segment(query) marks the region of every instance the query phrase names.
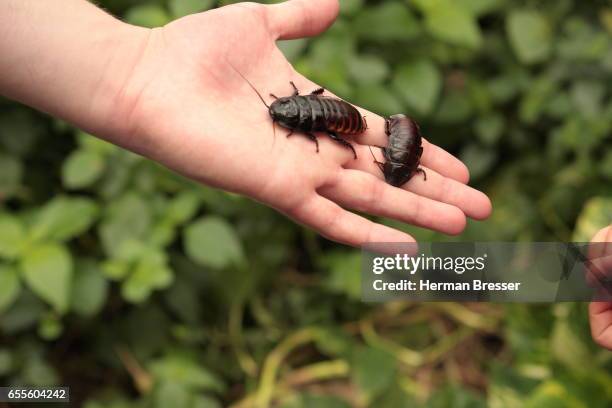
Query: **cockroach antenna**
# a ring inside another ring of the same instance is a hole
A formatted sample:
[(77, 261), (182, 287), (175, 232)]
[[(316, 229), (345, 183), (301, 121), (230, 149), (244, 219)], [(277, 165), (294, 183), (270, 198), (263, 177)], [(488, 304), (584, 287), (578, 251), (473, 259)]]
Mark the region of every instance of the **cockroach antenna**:
[[(228, 61), (228, 63), (232, 68), (235, 71), (244, 79), (251, 88), (257, 95), (262, 102), (266, 107), (266, 108), (270, 109), (270, 107), (266, 102), (260, 93), (250, 81), (237, 69), (230, 63)], [(273, 131), (273, 140), (274, 140), (273, 144), (274, 144), (276, 139), (275, 132), (275, 123), (273, 119), (272, 123)]]

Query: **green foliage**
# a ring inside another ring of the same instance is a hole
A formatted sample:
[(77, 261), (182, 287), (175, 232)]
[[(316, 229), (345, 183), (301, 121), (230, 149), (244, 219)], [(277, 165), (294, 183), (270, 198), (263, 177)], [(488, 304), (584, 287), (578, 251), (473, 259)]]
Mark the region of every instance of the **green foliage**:
[[(269, 400), (278, 407), (507, 407), (530, 406), (607, 407), (612, 399), (611, 359), (591, 342), (585, 304), (529, 305), (392, 303), (377, 306), (361, 303), (360, 253), (333, 245), (270, 209), (235, 195), (195, 185), (151, 162), (21, 106), (0, 99), (0, 384), (71, 385), (75, 406), (101, 408), (256, 406), (255, 401)], [(280, 48), (300, 72), (344, 98), (382, 114), (406, 113), (417, 118), (427, 139), (464, 159), (471, 171), (471, 184), (493, 197), (494, 213), (486, 222), (470, 222), (463, 236), (452, 238), (383, 219), (422, 240), (589, 241), (597, 231), (612, 222), (612, 8), (604, 2), (473, 0), (342, 0), (339, 20), (323, 37), (279, 42)], [(128, 22), (150, 27), (163, 25), (178, 17), (236, 1), (192, 0), (104, 0), (99, 3)]]

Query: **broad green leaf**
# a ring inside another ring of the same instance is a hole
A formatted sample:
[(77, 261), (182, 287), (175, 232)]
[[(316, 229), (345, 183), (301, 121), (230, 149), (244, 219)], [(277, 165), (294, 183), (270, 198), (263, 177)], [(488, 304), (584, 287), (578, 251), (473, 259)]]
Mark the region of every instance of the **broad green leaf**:
[(364, 5), (365, 0), (343, 0), (341, 1), (340, 2), (340, 13), (343, 15), (353, 15), (363, 8), (363, 3)]
[(192, 390), (197, 390), (222, 391), (224, 386), (220, 379), (203, 366), (202, 362), (187, 354), (182, 354), (176, 353), (160, 358), (151, 363), (150, 370), (156, 379), (163, 381), (170, 381), (178, 383)]
[(581, 80), (574, 83), (571, 89), (570, 94), (575, 110), (581, 113), (586, 117), (591, 118), (595, 118), (600, 115), (607, 87), (604, 84), (597, 81), (587, 80)]
[(612, 198), (608, 197), (595, 197), (586, 202), (578, 218), (572, 240), (576, 242), (590, 242), (599, 230), (607, 226), (612, 224)]
[(44, 300), (51, 304), (59, 313), (63, 313), (67, 311), (70, 301), (70, 296), (72, 276), (73, 272), (72, 267), (72, 259), (70, 254), (65, 247), (55, 244), (44, 244), (30, 249), (25, 253), (20, 265), (23, 276), (30, 289)]
[(0, 258), (4, 258), (10, 260), (15, 259), (26, 244), (27, 239), (25, 229), (21, 222), (18, 218), (6, 213), (0, 213)]
[(185, 222), (192, 218), (198, 210), (201, 203), (200, 195), (194, 191), (185, 191), (180, 193), (170, 201), (165, 213), (166, 217), (176, 224), (180, 224)]
[(422, 10), (425, 15), (425, 24), (428, 31), (435, 37), (448, 43), (475, 49), (480, 47), (482, 43), (482, 35), (477, 21), (474, 15), (467, 9), (459, 3), (453, 0), (420, 0), (415, 3)]
[(512, 48), (521, 62), (525, 64), (531, 64), (545, 61), (550, 55), (552, 48), (552, 29), (546, 17), (537, 11), (525, 9), (527, 10), (516, 10), (510, 13), (507, 19), (506, 28)]
[(19, 295), (21, 291), (21, 286), (17, 270), (12, 266), (0, 264), (0, 314), (6, 309), (12, 305)]
[(40, 211), (35, 219), (30, 232), (30, 236), (35, 240), (49, 239), (63, 241), (68, 240), (84, 232), (90, 227), (97, 217), (98, 213), (98, 208), (94, 201), (84, 198), (75, 198), (64, 196), (60, 196), (47, 203)]
[(442, 85), (442, 78), (436, 66), (429, 60), (418, 60), (401, 66), (400, 66), (395, 74), (393, 85), (396, 90), (411, 107), (416, 110), (419, 114), (424, 115), (430, 114), (437, 102)]
[(164, 408), (168, 407), (183, 408), (191, 408), (192, 406), (191, 402), (192, 396), (189, 390), (183, 385), (177, 382), (171, 381), (162, 381), (157, 384), (153, 394), (153, 408)]
[(359, 272), (361, 269), (361, 256), (357, 253), (347, 253), (344, 251), (335, 251), (329, 253), (320, 260), (322, 266), (329, 271), (325, 282), (325, 286), (334, 292), (344, 294), (353, 299), (361, 299), (361, 275)]
[(170, 285), (173, 279), (173, 274), (167, 263), (167, 257), (165, 253), (152, 249), (148, 249), (143, 252), (142, 256), (123, 283), (122, 288), (122, 294), (125, 299), (134, 303), (144, 302), (153, 290), (165, 288)]
[(54, 313), (46, 313), (43, 317), (39, 322), (38, 331), (39, 336), (45, 340), (51, 341), (57, 339), (61, 334), (63, 330), (63, 326), (61, 321), (58, 316)]
[(128, 10), (125, 16), (126, 21), (135, 25), (152, 28), (163, 26), (170, 22), (171, 19), (167, 12), (160, 6), (152, 4), (144, 4), (135, 6)]
[(348, 68), (349, 73), (356, 83), (361, 84), (376, 84), (385, 80), (389, 73), (389, 69), (386, 62), (382, 59), (374, 55), (363, 54), (355, 56), (350, 60)]
[(382, 85), (377, 85), (369, 85), (359, 86), (356, 90), (354, 100), (358, 105), (368, 109), (381, 115), (391, 115), (395, 113), (403, 111), (403, 107), (402, 103), (396, 95), (388, 88)]
[(169, 0), (169, 8), (174, 18), (177, 18), (207, 10), (213, 6), (215, 2), (214, 0)]
[(410, 11), (408, 7), (401, 2), (395, 1), (386, 1), (381, 4), (374, 7), (366, 8), (362, 9), (357, 16), (352, 26), (360, 37), (370, 40), (378, 41), (382, 43), (390, 41), (407, 41), (413, 39), (419, 34), (420, 30), (418, 21)]
[(529, 398), (524, 406), (527, 408), (586, 408), (586, 405), (570, 394), (564, 386), (553, 380), (549, 380), (540, 385)]
[(352, 361), (352, 374), (355, 382), (364, 393), (370, 397), (378, 395), (392, 384), (395, 374), (397, 366), (397, 362), (393, 356), (387, 352), (376, 348), (368, 347), (361, 347), (354, 350)]
[(12, 196), (21, 184), (23, 175), (23, 166), (21, 161), (17, 158), (0, 152), (0, 196), (8, 197)]
[(100, 178), (104, 171), (105, 165), (105, 159), (101, 154), (93, 150), (85, 150), (81, 149), (73, 152), (65, 161), (62, 168), (62, 177), (64, 185), (69, 189), (77, 189), (87, 187), (93, 184)]
[(549, 78), (545, 76), (542, 76), (532, 81), (530, 87), (524, 95), (519, 108), (519, 116), (522, 121), (528, 124), (535, 123), (549, 103), (549, 100), (555, 92), (557, 87), (557, 84)]
[(189, 225), (184, 232), (183, 238), (186, 254), (194, 261), (201, 265), (216, 268), (222, 268), (244, 261), (244, 254), (242, 245), (232, 226), (223, 219), (218, 217), (210, 216), (201, 218)]
[(306, 48), (308, 44), (308, 39), (299, 39), (284, 41), (278, 41), (277, 45), (284, 55), (289, 61), (294, 62), (303, 52)]
[(476, 16), (479, 16), (485, 14), (490, 13), (497, 10), (502, 7), (507, 0), (456, 0), (456, 3), (462, 7), (465, 10)]
[(466, 164), (470, 171), (470, 175), (472, 179), (478, 179), (487, 174), (494, 164), (497, 158), (497, 152), (491, 149), (487, 149), (471, 144), (462, 151), (460, 158)]
[(489, 114), (478, 119), (475, 124), (476, 133), (482, 142), (488, 145), (495, 145), (502, 135), (505, 126), (504, 117), (499, 114)]
[(71, 293), (71, 310), (80, 315), (85, 316), (92, 316), (98, 313), (104, 305), (106, 301), (108, 292), (108, 283), (97, 264), (92, 260), (79, 260), (76, 264), (75, 273)]
[(592, 360), (592, 356), (586, 345), (575, 332), (568, 321), (568, 316), (569, 304), (565, 303), (555, 305), (555, 312), (558, 315), (551, 335), (551, 348), (555, 359), (572, 371), (577, 372), (583, 372), (588, 369), (588, 362)]
[(99, 232), (104, 249), (108, 255), (114, 256), (124, 248), (127, 242), (134, 241), (138, 242), (144, 240), (150, 229), (152, 216), (150, 207), (143, 197), (134, 193), (127, 193), (115, 201), (107, 207), (107, 211), (99, 227)]

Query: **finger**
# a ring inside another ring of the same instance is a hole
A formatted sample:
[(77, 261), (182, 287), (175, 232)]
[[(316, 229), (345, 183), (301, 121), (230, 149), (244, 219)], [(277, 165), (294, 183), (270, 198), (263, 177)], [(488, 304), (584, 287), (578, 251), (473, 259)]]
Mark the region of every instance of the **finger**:
[(290, 0), (283, 3), (275, 5), (267, 6), (267, 17), (270, 28), (276, 38), (286, 40), (317, 35), (326, 30), (335, 20), (339, 11), (339, 4), (337, 0)]
[(327, 238), (334, 241), (356, 247), (372, 242), (404, 242), (411, 243), (416, 241), (411, 236), (389, 227), (375, 223), (346, 210), (329, 200), (319, 195), (315, 195), (291, 214), (299, 221), (314, 229)]
[[(467, 217), (480, 220), (487, 218), (490, 214), (492, 210), (492, 205), (488, 197), (483, 193), (454, 179), (446, 177), (431, 168), (424, 166), (420, 166), (426, 173), (426, 181), (422, 174), (416, 174), (405, 184), (401, 188), (427, 198), (452, 205), (462, 210)], [(368, 146), (356, 146), (358, 153), (359, 160), (347, 162), (344, 167), (364, 171), (369, 173), (384, 181), (384, 176), (380, 168), (375, 163)], [(382, 155), (378, 149), (372, 149), (377, 161), (384, 162)]]
[(596, 342), (601, 346), (612, 350), (612, 302), (591, 302), (589, 305), (589, 317), (592, 336), (595, 342)]
[[(445, 150), (423, 138), (422, 144), (423, 150), (421, 161), (423, 165), (435, 170), (442, 175), (453, 179), (465, 184), (469, 183), (469, 171), (466, 165), (460, 160)], [(366, 119), (368, 126), (367, 130), (363, 133), (352, 138), (355, 142), (363, 145), (382, 146), (386, 146), (388, 142), (388, 137), (385, 133), (385, 122), (384, 118), (365, 109), (355, 106)], [(301, 76), (297, 81), (299, 89), (317, 89), (318, 85)], [(326, 90), (325, 96), (338, 97)]]
[(344, 207), (350, 208), (376, 215), (396, 219), (407, 223), (453, 235), (461, 233), (465, 227), (466, 221), (464, 213), (457, 207), (416, 195), (405, 190), (393, 187), (370, 174), (358, 170), (344, 169), (332, 184), (326, 185), (318, 189), (319, 193)]

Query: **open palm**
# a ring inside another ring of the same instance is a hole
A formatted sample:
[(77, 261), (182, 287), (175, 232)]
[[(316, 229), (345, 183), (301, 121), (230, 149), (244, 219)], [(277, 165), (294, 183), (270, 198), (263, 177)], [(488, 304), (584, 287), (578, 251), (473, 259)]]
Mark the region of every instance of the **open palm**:
[(352, 152), (323, 135), (319, 136), (320, 152), (316, 153), (314, 143), (301, 135), (285, 138), (286, 131), (277, 127), (275, 137), (268, 111), (237, 70), (251, 81), (264, 96), (273, 93), (282, 96), (291, 94), (290, 80), (305, 94), (324, 84), (315, 84), (297, 73), (276, 46), (276, 39), (288, 39), (314, 35), (324, 31), (334, 20), (338, 12), (338, 2), (334, 0), (293, 0), (279, 5), (267, 6), (251, 3), (241, 3), (186, 17), (152, 31), (146, 48), (125, 88), (123, 102), (118, 105), (122, 118), (130, 124), (130, 147), (187, 176), (206, 184), (246, 195), (271, 206), (333, 240), (355, 246), (368, 242), (412, 242), (410, 235), (373, 222), (350, 211), (355, 210), (387, 217), (450, 234), (460, 233), (464, 228), (467, 216), (478, 219), (486, 218), (491, 210), (490, 202), (484, 194), (465, 185), (469, 178), (467, 169), (460, 161), (440, 148), (425, 141), (422, 165), (427, 171), (427, 182), (416, 176), (401, 189), (386, 185), (369, 152), (368, 145), (386, 145), (383, 118), (362, 109), (369, 126), (367, 132), (351, 139), (359, 159), (354, 159)]

